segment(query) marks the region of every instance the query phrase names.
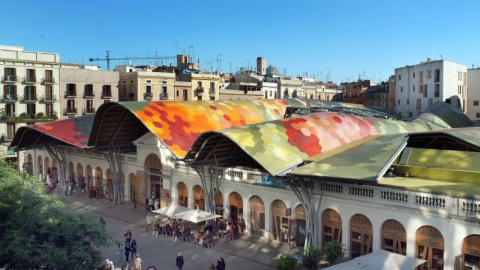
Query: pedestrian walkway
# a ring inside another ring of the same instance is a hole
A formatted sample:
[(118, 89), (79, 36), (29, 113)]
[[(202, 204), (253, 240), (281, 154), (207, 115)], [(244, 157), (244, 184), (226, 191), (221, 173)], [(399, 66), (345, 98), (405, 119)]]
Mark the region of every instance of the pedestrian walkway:
[[(137, 252), (144, 262), (144, 270), (149, 266), (153, 265), (157, 270), (176, 270), (175, 261), (178, 252), (182, 252), (185, 262), (184, 269), (207, 269), (210, 260), (217, 262), (219, 258), (224, 258), (228, 270), (235, 269), (273, 270), (274, 260), (282, 254), (289, 254), (293, 255), (302, 253), (299, 248), (290, 249), (283, 245), (269, 242), (259, 238), (250, 236), (243, 236), (231, 243), (220, 239), (214, 241), (214, 245), (212, 249), (203, 248), (190, 242), (185, 242), (180, 240), (174, 241), (171, 237), (163, 235), (153, 236), (151, 232), (146, 233), (146, 223), (145, 219), (147, 212), (143, 207), (139, 209), (127, 204), (121, 205), (114, 205), (106, 199), (90, 199), (84, 194), (76, 193), (72, 196), (67, 196), (70, 202), (70, 206), (74, 211), (94, 213), (105, 220), (107, 230), (112, 232), (115, 238), (123, 242), (124, 238), (123, 234), (129, 229), (132, 231), (132, 239), (136, 240), (138, 245)], [(102, 250), (103, 260), (109, 259), (114, 262), (115, 267), (121, 267), (125, 261), (125, 255), (122, 262), (118, 261), (117, 246), (112, 246), (111, 248)]]

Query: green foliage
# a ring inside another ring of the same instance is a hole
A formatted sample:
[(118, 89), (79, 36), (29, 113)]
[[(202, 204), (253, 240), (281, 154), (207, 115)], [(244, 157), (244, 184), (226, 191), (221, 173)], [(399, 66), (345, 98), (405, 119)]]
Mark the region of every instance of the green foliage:
[(342, 247), (340, 243), (334, 240), (335, 241), (328, 242), (325, 246), (323, 250), (323, 252), (326, 256), (329, 263), (330, 262), (332, 264), (336, 263), (338, 259), (342, 258), (345, 255), (343, 251)]
[(293, 270), (298, 268), (297, 266), (297, 262), (294, 258), (293, 256), (289, 255), (283, 256), (285, 255), (281, 255), (275, 262), (275, 268), (279, 270)]
[(310, 270), (311, 269), (317, 269), (317, 265), (321, 254), (320, 250), (314, 247), (310, 246), (306, 246), (304, 249), (302, 260), (302, 266), (306, 269)]
[(112, 246), (113, 238), (105, 229), (97, 217), (87, 214), (80, 214), (72, 212), (57, 196), (46, 195), (43, 191), (43, 184), (33, 177), (22, 178), (15, 169), (4, 160), (0, 158), (0, 233), (0, 243), (2, 247), (0, 251), (0, 267), (5, 267), (13, 269), (54, 269), (91, 269), (100, 268), (102, 263), (101, 254), (97, 249)]

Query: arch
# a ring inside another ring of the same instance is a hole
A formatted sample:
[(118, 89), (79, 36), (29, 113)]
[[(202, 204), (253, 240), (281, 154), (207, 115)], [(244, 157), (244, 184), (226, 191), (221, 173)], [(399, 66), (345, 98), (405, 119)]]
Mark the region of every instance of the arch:
[(67, 180), (71, 181), (72, 181), (72, 180), (75, 175), (75, 170), (73, 162), (69, 162), (69, 179)]
[(352, 259), (361, 256), (368, 254), (372, 252), (372, 245), (373, 229), (371, 221), (365, 216), (361, 214), (357, 214), (352, 217), (351, 221), (350, 230), (350, 239), (351, 243), (350, 247), (350, 255)]
[(286, 214), (287, 207), (285, 203), (281, 200), (277, 200), (273, 201), (271, 205), (272, 213), (272, 232), (273, 232), (272, 236), (274, 241), (284, 243), (288, 243), (289, 233), (289, 218)]
[(130, 203), (133, 203), (134, 205), (135, 208), (136, 206), (136, 200), (138, 196), (136, 188), (137, 184), (137, 178), (135, 174), (133, 173), (132, 172), (129, 176), (130, 184)]
[(96, 167), (96, 184), (93, 188), (94, 197), (98, 198), (102, 198), (103, 196), (103, 172), (101, 168), (100, 167)]
[(295, 217), (296, 233), (295, 231), (296, 238), (296, 242), (297, 246), (304, 246), (306, 237), (306, 223), (307, 217), (305, 209), (303, 205), (304, 204), (300, 204), (295, 207)]
[(178, 205), (186, 207), (188, 207), (188, 190), (186, 184), (182, 182), (179, 182), (177, 185), (177, 201)]
[(41, 178), (40, 180), (44, 182), (45, 182), (45, 178), (43, 164), (43, 159), (41, 155), (40, 154), (37, 158), (37, 163), (38, 173)]
[(418, 229), (416, 233), (416, 249), (415, 254), (417, 258), (423, 259), (427, 261), (422, 269), (423, 270), (443, 269), (444, 244), (444, 240), (443, 236), (440, 231), (435, 228), (431, 226), (423, 226)]
[[(224, 210), (223, 205), (223, 193), (220, 191), (219, 190), (217, 196), (216, 200), (215, 209), (216, 214), (221, 215), (223, 217)], [(222, 221), (223, 223), (223, 219), (222, 217)]]
[(252, 235), (261, 236), (265, 236), (265, 206), (263, 200), (258, 196), (253, 196), (249, 199), (250, 219), (250, 234)]
[(145, 158), (144, 165), (144, 167), (153, 170), (160, 171), (162, 170), (162, 166), (160, 158), (156, 154), (152, 153)]
[(230, 216), (230, 217), (234, 224), (235, 224), (239, 234), (242, 235), (244, 231), (245, 228), (243, 220), (243, 199), (241, 195), (237, 192), (233, 192), (229, 194)]
[(93, 170), (91, 166), (89, 165), (87, 165), (85, 169), (86, 177), (86, 185), (88, 192), (89, 196), (93, 188)]
[(80, 163), (78, 163), (77, 166), (77, 173), (78, 177), (84, 176), (83, 165)]
[[(475, 234), (467, 236), (463, 240), (462, 248), (463, 264), (465, 266), (477, 266), (477, 270), (478, 269), (480, 260), (480, 235)], [(460, 268), (458, 269), (463, 269), (463, 266)]]
[(205, 210), (204, 189), (200, 186), (199, 185), (195, 185), (193, 189), (194, 203), (194, 209), (200, 208), (199, 209), (201, 210)]
[(342, 220), (338, 212), (332, 209), (326, 209), (322, 215), (322, 245), (325, 246), (328, 242), (335, 241), (342, 243)]
[(27, 167), (23, 169), (30, 175), (33, 175), (33, 158), (31, 154), (28, 154), (26, 162)]
[(389, 219), (384, 222), (382, 226), (381, 235), (382, 238), (381, 243), (381, 248), (385, 250), (403, 255), (406, 255), (406, 248), (407, 236), (406, 231), (403, 225), (399, 222), (393, 219)]

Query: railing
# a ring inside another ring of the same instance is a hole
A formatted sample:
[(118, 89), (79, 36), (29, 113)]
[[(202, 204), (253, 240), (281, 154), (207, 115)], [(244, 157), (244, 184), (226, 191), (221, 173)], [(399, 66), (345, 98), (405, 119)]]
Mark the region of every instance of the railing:
[(35, 83), (36, 81), (36, 77), (34, 76), (27, 76), (23, 78), (22, 81), (24, 83)]
[(55, 82), (55, 78), (53, 77), (46, 77), (42, 78), (42, 83), (45, 84), (54, 84)]
[(40, 102), (42, 102), (47, 103), (56, 101), (56, 96), (54, 95), (48, 95), (46, 96), (41, 96), (40, 98)]
[(84, 94), (84, 98), (93, 98), (95, 96), (93, 92), (94, 91), (85, 91)]
[(209, 89), (209, 94), (215, 94), (215, 90), (213, 89)]
[(65, 110), (64, 108), (64, 113), (65, 115), (70, 114), (76, 114), (77, 112), (77, 108), (66, 108)]
[(76, 91), (74, 90), (69, 90), (65, 91), (65, 97), (76, 97)]
[(168, 98), (168, 93), (161, 93), (159, 97), (160, 100), (167, 100)]
[(21, 98), (20, 100), (24, 102), (34, 102), (38, 100), (37, 95), (26, 95), (22, 97)]
[(145, 93), (144, 94), (144, 100), (151, 100), (153, 98), (153, 94), (148, 92), (147, 92)]
[(83, 115), (90, 114), (94, 114), (95, 112), (95, 108), (84, 108), (83, 111)]
[(200, 94), (204, 92), (204, 88), (202, 87), (198, 87), (196, 90), (197, 93)]
[(18, 95), (14, 94), (3, 94), (5, 95), (1, 95), (1, 100), (4, 101), (17, 101), (18, 99)]
[(101, 98), (111, 98), (112, 96), (111, 91), (107, 91), (109, 92), (102, 92), (102, 94)]
[(17, 82), (18, 80), (18, 76), (12, 75), (7, 75), (2, 77), (2, 82), (6, 83), (11, 82)]

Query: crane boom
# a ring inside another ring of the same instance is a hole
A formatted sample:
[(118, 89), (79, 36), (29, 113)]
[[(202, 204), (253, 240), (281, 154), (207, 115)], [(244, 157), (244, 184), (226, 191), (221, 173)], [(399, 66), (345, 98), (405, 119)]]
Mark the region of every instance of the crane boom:
[(91, 62), (96, 61), (107, 61), (107, 70), (110, 70), (110, 61), (113, 60), (138, 60), (157, 59), (174, 59), (177, 57), (173, 56), (169, 56), (149, 57), (131, 57), (115, 58), (111, 58), (109, 54), (111, 52), (107, 50), (106, 53), (106, 58), (89, 58), (90, 63)]

